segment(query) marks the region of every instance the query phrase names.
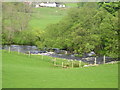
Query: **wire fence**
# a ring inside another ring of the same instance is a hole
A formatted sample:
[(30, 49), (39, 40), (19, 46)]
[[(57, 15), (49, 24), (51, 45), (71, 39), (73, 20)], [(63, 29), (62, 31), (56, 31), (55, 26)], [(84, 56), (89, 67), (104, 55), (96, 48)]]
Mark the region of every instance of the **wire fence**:
[[(56, 54), (52, 54), (48, 56), (53, 57), (52, 61), (54, 66), (69, 67), (83, 67), (85, 65), (94, 65), (103, 64), (110, 63), (114, 63), (120, 60), (119, 58), (114, 58), (108, 57), (104, 55), (105, 56), (93, 57), (88, 57), (84, 58), (76, 57), (68, 55)], [(32, 56), (30, 55), (35, 55), (30, 53), (32, 52), (31, 51), (27, 51), (26, 56), (27, 54), (30, 58)], [(13, 50), (9, 47), (8, 50), (9, 54), (11, 51), (15, 51)], [(17, 50), (18, 54), (22, 53), (21, 52), (19, 48)], [(44, 59), (44, 55), (39, 54), (41, 55), (41, 59), (43, 60)]]

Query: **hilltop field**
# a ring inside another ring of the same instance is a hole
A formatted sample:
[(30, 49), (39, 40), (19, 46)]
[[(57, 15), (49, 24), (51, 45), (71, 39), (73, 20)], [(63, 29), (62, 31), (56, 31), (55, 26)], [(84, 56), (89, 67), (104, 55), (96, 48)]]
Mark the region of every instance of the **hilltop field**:
[(3, 51), (3, 57), (2, 55), (3, 61), (3, 88), (117, 88), (118, 86), (118, 64), (111, 64), (101, 65), (94, 67), (75, 68), (66, 68), (56, 67), (52, 65), (54, 64), (50, 62), (52, 58), (51, 57), (43, 56), (43, 60), (41, 56), (33, 56), (29, 57), (28, 55), (18, 54), (13, 52), (11, 53), (6, 52), (8, 51)]

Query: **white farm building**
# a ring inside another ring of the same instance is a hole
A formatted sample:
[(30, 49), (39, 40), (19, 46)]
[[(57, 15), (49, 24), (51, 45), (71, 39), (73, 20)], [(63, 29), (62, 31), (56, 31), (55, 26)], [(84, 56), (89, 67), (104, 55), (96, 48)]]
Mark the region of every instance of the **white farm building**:
[(58, 5), (54, 2), (55, 3), (50, 3), (46, 2), (48, 3), (40, 3), (40, 6), (43, 7), (56, 7)]
[(67, 7), (63, 4), (62, 4), (54, 2), (43, 2), (41, 3), (37, 4), (39, 3), (35, 4), (35, 6), (36, 8), (41, 7)]

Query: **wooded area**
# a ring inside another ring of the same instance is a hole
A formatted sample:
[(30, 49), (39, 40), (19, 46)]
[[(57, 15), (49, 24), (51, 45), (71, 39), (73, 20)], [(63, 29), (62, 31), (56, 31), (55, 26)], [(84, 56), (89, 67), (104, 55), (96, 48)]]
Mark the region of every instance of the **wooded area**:
[[(84, 3), (82, 7), (78, 8), (74, 8), (69, 10), (68, 14), (63, 20), (56, 24), (52, 25), (51, 25), (46, 28), (47, 30), (44, 35), (44, 42), (43, 44), (50, 48), (54, 47), (58, 48), (65, 49), (72, 52), (73, 53), (79, 53), (80, 57), (81, 56), (85, 53), (87, 53), (91, 51), (93, 51), (98, 55), (105, 55), (113, 57), (117, 57), (118, 53), (118, 35), (119, 31), (118, 24), (118, 12), (117, 12), (119, 9), (117, 5), (119, 4), (117, 3), (107, 3), (108, 6), (109, 4), (109, 8), (106, 6), (105, 8), (106, 3), (104, 4), (98, 3)], [(98, 5), (100, 4), (100, 6)]]

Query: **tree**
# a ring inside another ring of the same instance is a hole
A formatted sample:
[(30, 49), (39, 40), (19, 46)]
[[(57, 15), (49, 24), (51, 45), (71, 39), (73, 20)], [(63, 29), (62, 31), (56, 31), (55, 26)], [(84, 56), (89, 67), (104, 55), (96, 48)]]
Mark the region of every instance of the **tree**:
[[(118, 15), (117, 11), (111, 14), (110, 12), (103, 7), (99, 8), (97, 7), (99, 6), (94, 7), (94, 5), (98, 5), (95, 3), (84, 3), (84, 5), (80, 8), (74, 8), (70, 9), (67, 16), (62, 19), (59, 23), (48, 26), (44, 35), (44, 45), (45, 45), (50, 48), (56, 48), (65, 49), (71, 52), (72, 53), (77, 53), (81, 56), (88, 52), (93, 51), (98, 55), (106, 55), (112, 57), (118, 57), (118, 36), (119, 32), (118, 23), (118, 19), (117, 15)], [(93, 6), (91, 5), (93, 4)]]
[(114, 15), (114, 13), (120, 9), (119, 4), (120, 2), (99, 2), (99, 4), (98, 2), (99, 6), (105, 9), (110, 13)]
[(29, 23), (30, 13), (27, 12), (30, 12), (30, 6), (27, 5), (23, 3), (13, 2), (4, 2), (3, 5), (3, 20), (2, 18), (3, 24), (3, 34), (2, 32), (3, 36), (2, 34), (3, 37), (2, 37), (4, 41), (4, 44), (10, 44), (14, 43), (13, 39), (16, 34), (18, 34), (23, 30), (27, 29), (28, 21)]

